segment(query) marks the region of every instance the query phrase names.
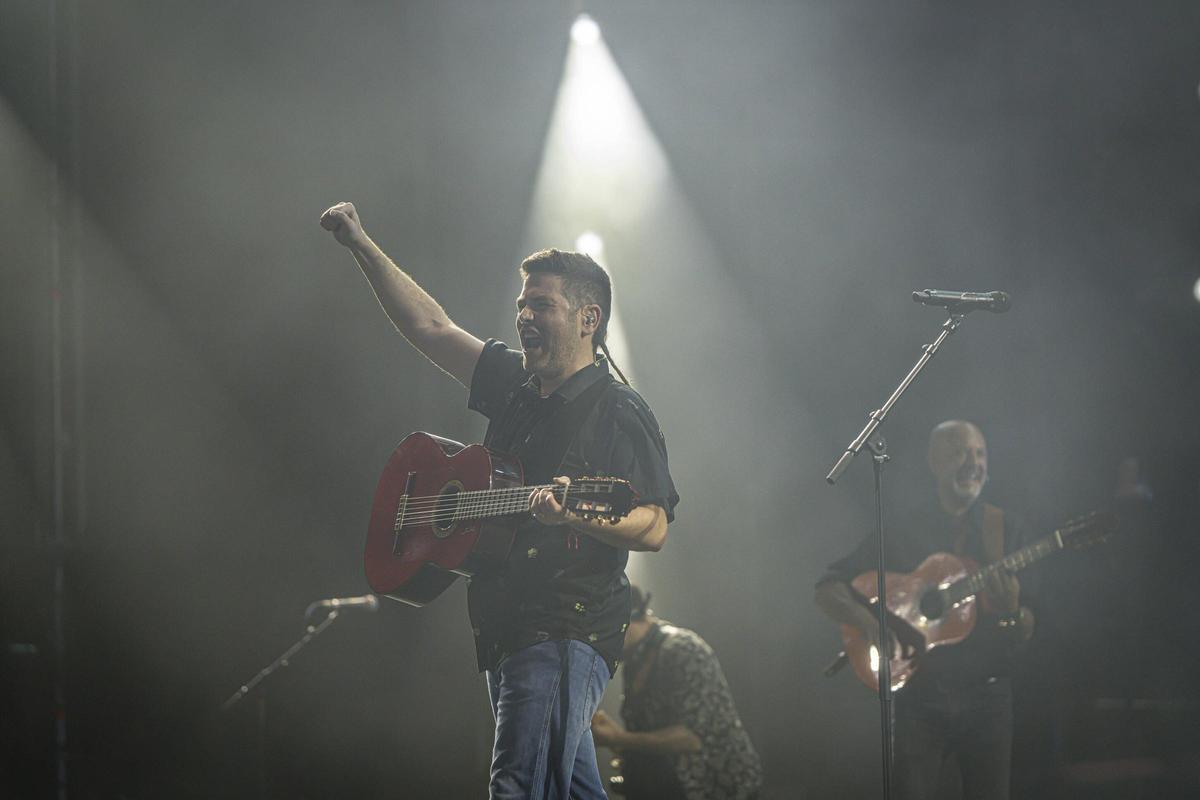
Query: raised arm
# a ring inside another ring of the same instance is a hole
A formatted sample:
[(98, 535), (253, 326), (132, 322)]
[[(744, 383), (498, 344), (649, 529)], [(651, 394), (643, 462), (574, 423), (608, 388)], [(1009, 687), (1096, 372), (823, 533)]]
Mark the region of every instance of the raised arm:
[(407, 274), (396, 266), (365, 232), (353, 204), (343, 202), (332, 206), (321, 215), (320, 225), (331, 232), (336, 240), (350, 251), (371, 285), (380, 304), (398, 331), (420, 352), (464, 386), (469, 386), (474, 369), (483, 349), (483, 342), (454, 323), (439, 304)]

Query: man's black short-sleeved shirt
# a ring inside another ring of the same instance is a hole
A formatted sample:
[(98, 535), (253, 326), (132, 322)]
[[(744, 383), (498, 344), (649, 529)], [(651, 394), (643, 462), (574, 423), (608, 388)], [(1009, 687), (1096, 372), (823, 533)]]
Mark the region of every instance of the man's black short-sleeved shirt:
[[(489, 339), (473, 372), (468, 406), (490, 420), (484, 442), (491, 449), (517, 456), (524, 467), (526, 484), (544, 484), (557, 475), (580, 477), (612, 476), (628, 480), (640, 496), (640, 503), (661, 506), (671, 520), (678, 497), (668, 470), (665, 440), (649, 407), (636, 391), (613, 380), (603, 359), (577, 372), (547, 398), (541, 398), (536, 378), (524, 370), (520, 353)], [(630, 613), (629, 584), (624, 572), (629, 552), (604, 544), (567, 526), (546, 526), (530, 519), (520, 525), (510, 554), (503, 568), (482, 572), (471, 579), (468, 600), (480, 670), (493, 669), (508, 655), (528, 645), (547, 640), (575, 639), (587, 642), (605, 658), (611, 673), (617, 666)], [(554, 419), (569, 412), (572, 403), (589, 401), (598, 380), (605, 384), (568, 448), (555, 432)]]

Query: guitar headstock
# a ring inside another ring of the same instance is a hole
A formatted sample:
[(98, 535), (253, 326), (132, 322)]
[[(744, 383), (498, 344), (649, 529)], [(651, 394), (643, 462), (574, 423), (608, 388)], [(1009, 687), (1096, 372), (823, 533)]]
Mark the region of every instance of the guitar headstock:
[(1112, 511), (1095, 511), (1071, 520), (1060, 527), (1055, 532), (1060, 538), (1064, 548), (1082, 550), (1105, 541), (1118, 529), (1118, 516)]
[(639, 496), (628, 481), (616, 478), (576, 478), (571, 481), (564, 500), (565, 507), (585, 519), (602, 519), (614, 524), (630, 513), (638, 504)]

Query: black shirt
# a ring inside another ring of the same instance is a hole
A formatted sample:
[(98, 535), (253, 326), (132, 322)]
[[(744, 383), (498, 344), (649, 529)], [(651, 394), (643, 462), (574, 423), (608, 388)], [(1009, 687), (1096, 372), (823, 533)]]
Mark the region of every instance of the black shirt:
[[(983, 545), (983, 501), (976, 501), (965, 516), (965, 530), (955, 527), (955, 521), (935, 502), (900, 516), (897, 524), (889, 524), (885, 529), (887, 572), (912, 572), (929, 556), (937, 552), (955, 553), (955, 542), (961, 540), (961, 553), (981, 565), (988, 562)], [(976, 624), (971, 634), (961, 643), (934, 648), (922, 657), (920, 668), (913, 680), (936, 680), (944, 684), (973, 685), (994, 677), (1010, 676), (1014, 638), (1011, 631), (998, 627), (997, 616), (985, 613), (982, 604), (977, 604)], [(872, 534), (865, 539), (854, 552), (830, 565), (829, 572), (819, 581), (838, 580), (848, 583), (860, 574), (877, 569), (878, 538)], [(1004, 513), (1004, 553), (1008, 554), (1030, 543), (1025, 526), (1010, 514)], [(1031, 577), (1027, 572), (1020, 575), (1022, 605), (1029, 605)]]
[[(489, 448), (519, 457), (525, 470), (525, 483), (532, 485), (549, 483), (552, 477), (612, 476), (628, 480), (640, 495), (640, 503), (661, 506), (671, 521), (678, 498), (668, 470), (665, 440), (649, 407), (636, 391), (613, 380), (603, 358), (574, 374), (547, 398), (541, 398), (536, 377), (522, 369), (522, 355), (496, 340), (488, 340), (473, 374), (468, 406), (490, 419), (484, 442)], [(631, 609), (628, 581), (624, 573), (629, 552), (603, 543), (568, 526), (545, 526), (530, 518), (518, 527), (512, 550), (503, 568), (476, 575), (470, 582), (468, 601), (480, 670), (495, 669), (506, 656), (528, 645), (547, 640), (576, 639), (589, 643), (606, 660), (611, 674), (616, 669)], [(576, 430), (566, 431), (561, 423), (577, 403), (594, 403)]]

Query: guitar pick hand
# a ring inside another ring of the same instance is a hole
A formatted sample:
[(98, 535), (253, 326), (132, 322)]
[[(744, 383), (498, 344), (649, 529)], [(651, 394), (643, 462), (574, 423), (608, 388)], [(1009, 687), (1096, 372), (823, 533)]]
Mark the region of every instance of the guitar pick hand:
[(1004, 615), (1016, 614), (1019, 609), (1020, 584), (1018, 578), (1011, 572), (1005, 569), (998, 569), (989, 574), (986, 580), (986, 588), (989, 604), (996, 613)]

